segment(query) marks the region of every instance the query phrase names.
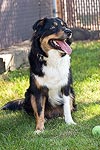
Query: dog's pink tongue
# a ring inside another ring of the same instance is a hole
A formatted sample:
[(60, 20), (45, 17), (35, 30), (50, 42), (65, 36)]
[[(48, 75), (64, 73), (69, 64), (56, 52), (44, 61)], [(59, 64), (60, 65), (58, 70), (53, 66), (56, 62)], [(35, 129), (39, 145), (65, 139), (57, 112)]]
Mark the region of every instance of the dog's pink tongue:
[(59, 46), (60, 46), (63, 51), (69, 55), (72, 53), (72, 50), (68, 44), (64, 41), (56, 41)]

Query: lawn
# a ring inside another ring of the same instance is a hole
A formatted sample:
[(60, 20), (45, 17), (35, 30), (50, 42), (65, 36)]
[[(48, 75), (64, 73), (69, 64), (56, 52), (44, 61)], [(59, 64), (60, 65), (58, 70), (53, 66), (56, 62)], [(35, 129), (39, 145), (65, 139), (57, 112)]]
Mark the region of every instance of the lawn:
[[(66, 125), (63, 119), (58, 119), (49, 120), (45, 125), (45, 130), (42, 134), (38, 135), (34, 135), (35, 123), (34, 118), (30, 117), (23, 112), (17, 112), (15, 113), (11, 112), (7, 112), (1, 111), (0, 114), (0, 150), (100, 150), (100, 136), (93, 136), (91, 132), (92, 128), (97, 125), (100, 125), (100, 41), (87, 41), (85, 42), (76, 42), (72, 44), (73, 51), (72, 56), (72, 62), (71, 62), (73, 74), (74, 83), (74, 87), (76, 95), (76, 101), (78, 105), (78, 111), (73, 114), (74, 119), (77, 123), (77, 125), (72, 125), (70, 126)], [(20, 69), (0, 76), (0, 106), (9, 101), (15, 99), (24, 97), (24, 93), (26, 89), (29, 85), (29, 69)]]

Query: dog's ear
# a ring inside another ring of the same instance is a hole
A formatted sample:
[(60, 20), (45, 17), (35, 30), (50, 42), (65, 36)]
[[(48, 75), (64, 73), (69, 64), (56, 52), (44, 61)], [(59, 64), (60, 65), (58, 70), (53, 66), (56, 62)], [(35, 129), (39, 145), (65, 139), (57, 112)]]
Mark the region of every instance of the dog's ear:
[(47, 19), (48, 18), (44, 18), (39, 20), (33, 25), (33, 30), (36, 31), (37, 31), (38, 28), (39, 30), (39, 27), (42, 27)]

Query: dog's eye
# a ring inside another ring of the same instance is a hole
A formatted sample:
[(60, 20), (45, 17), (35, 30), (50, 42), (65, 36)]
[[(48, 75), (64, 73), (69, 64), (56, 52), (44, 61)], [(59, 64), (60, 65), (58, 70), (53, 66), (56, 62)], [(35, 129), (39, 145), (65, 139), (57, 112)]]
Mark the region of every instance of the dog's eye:
[(53, 22), (52, 27), (49, 29), (53, 29), (58, 26), (57, 22)]

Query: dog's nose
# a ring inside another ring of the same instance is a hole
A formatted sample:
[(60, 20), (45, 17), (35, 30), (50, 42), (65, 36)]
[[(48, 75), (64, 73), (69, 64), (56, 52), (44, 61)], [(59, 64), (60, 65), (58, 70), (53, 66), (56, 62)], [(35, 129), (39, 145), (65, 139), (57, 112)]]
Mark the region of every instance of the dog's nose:
[(70, 29), (66, 29), (64, 32), (66, 33), (68, 37), (72, 35), (72, 31)]

